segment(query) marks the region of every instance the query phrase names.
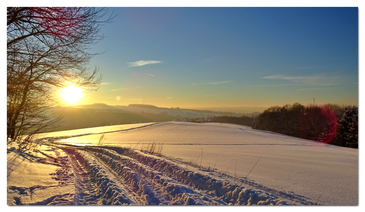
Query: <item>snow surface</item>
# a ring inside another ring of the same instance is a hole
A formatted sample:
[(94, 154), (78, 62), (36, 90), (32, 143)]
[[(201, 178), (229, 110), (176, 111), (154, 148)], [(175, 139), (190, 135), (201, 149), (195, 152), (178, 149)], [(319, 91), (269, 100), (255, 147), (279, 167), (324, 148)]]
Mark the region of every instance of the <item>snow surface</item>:
[[(57, 144), (50, 153), (62, 152), (57, 157), (61, 159), (63, 154), (68, 155), (68, 161), (74, 173), (68, 177), (76, 188), (73, 192), (65, 192), (56, 197), (70, 203), (69, 197), (73, 197), (73, 204), (135, 204), (139, 205), (150, 204), (194, 204), (215, 205), (238, 204), (307, 205), (315, 204), (330, 205), (358, 205), (358, 150), (330, 145), (269, 132), (256, 130), (244, 126), (231, 124), (209, 123), (165, 122), (133, 125), (123, 125), (50, 133), (40, 136), (40, 140)], [(31, 188), (35, 185), (20, 185), (15, 176), (23, 176), (14, 169), (8, 179), (8, 204), (12, 204), (22, 196), (22, 189)], [(153, 142), (161, 150), (162, 155), (152, 155), (140, 150), (148, 150)], [(8, 173), (9, 171), (9, 158), (16, 156), (16, 152), (8, 150)], [(106, 139), (101, 147), (96, 147), (103, 133)], [(24, 196), (24, 203), (37, 203), (37, 201), (30, 201)], [(59, 144), (76, 145), (80, 147), (62, 146)], [(56, 173), (52, 168), (45, 173)]]

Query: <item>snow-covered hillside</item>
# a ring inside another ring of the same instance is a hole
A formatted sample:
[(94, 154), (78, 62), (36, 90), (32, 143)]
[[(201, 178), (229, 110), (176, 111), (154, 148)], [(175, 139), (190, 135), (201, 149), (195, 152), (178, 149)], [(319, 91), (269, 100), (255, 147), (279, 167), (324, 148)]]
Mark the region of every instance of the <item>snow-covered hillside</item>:
[[(312, 141), (282, 135), (270, 132), (254, 130), (248, 127), (230, 124), (210, 123), (165, 122), (134, 125), (122, 125), (52, 133), (41, 135), (40, 140), (47, 141), (49, 145), (43, 146), (39, 152), (33, 155), (20, 154), (12, 149), (8, 149), (8, 204), (35, 204), (39, 203), (54, 204), (135, 204), (139, 205), (150, 204), (193, 204), (216, 205), (239, 204), (306, 205), (316, 204), (329, 205), (358, 205), (358, 150), (322, 144)], [(59, 189), (57, 196), (45, 190), (54, 190), (55, 186), (50, 186), (54, 175), (60, 167), (68, 171), (64, 177), (66, 183), (58, 185)], [(24, 170), (31, 175), (31, 167), (38, 164), (45, 174), (34, 173), (34, 178), (45, 179), (36, 185), (29, 181), (21, 183)], [(162, 155), (147, 154), (153, 145)], [(102, 134), (105, 139), (102, 146), (98, 146)], [(50, 165), (54, 168), (45, 168)]]

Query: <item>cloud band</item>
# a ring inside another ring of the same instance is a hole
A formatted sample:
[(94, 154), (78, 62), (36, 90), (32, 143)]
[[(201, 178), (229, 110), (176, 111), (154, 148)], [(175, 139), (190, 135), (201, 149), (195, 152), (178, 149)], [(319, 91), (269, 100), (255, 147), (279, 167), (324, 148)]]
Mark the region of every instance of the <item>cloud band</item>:
[(130, 62), (128, 63), (129, 67), (137, 67), (153, 64), (157, 64), (162, 62), (162, 61), (146, 60), (138, 60), (140, 61)]

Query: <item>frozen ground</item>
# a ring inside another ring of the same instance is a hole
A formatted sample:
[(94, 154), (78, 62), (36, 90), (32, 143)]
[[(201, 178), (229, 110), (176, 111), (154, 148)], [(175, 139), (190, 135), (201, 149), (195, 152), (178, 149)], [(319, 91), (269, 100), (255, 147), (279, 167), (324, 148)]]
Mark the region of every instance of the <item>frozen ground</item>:
[[(41, 136), (40, 139), (46, 141), (50, 145), (43, 145), (38, 151), (31, 154), (19, 153), (8, 147), (8, 204), (96, 204), (130, 204), (143, 205), (148, 204), (167, 205), (176, 204), (180, 205), (189, 204), (218, 205), (236, 204), (245, 205), (255, 204), (288, 205), (310, 205), (314, 204), (331, 205), (358, 205), (358, 150), (328, 145), (323, 145), (316, 142), (253, 129), (241, 125), (213, 123), (200, 123), (167, 122), (130, 125), (124, 125), (51, 133)], [(155, 149), (163, 155), (147, 153), (152, 147), (151, 143), (155, 145)], [(97, 146), (102, 134), (106, 138), (102, 146)]]

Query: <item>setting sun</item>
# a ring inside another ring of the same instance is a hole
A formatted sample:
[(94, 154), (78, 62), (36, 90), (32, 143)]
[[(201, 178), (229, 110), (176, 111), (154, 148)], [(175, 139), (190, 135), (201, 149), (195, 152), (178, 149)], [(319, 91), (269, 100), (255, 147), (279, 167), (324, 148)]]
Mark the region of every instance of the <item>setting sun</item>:
[(83, 96), (82, 95), (82, 89), (79, 87), (74, 86), (76, 85), (71, 85), (67, 87), (62, 89), (62, 93), (60, 94), (63, 99), (68, 103), (66, 104), (74, 104), (78, 102)]

